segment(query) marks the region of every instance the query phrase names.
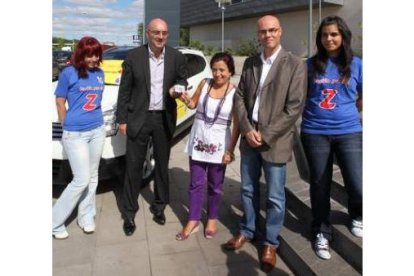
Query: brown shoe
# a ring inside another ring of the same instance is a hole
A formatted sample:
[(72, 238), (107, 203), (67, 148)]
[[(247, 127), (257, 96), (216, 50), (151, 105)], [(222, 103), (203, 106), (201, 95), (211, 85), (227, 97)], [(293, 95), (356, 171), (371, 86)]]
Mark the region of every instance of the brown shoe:
[(262, 252), (261, 263), (262, 261), (262, 270), (268, 273), (275, 267), (276, 263), (276, 249), (269, 245), (264, 245)]
[(239, 249), (243, 246), (246, 241), (249, 241), (249, 239), (243, 235), (241, 234), (239, 234), (235, 236), (226, 243), (226, 249), (231, 250), (235, 250)]

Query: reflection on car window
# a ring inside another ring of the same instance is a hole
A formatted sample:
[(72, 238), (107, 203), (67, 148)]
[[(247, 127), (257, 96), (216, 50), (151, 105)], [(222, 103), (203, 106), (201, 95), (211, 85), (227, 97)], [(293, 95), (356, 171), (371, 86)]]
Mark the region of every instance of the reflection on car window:
[(201, 57), (196, 55), (190, 54), (185, 54), (187, 64), (188, 72), (188, 78), (189, 78), (203, 71), (206, 66), (206, 64), (205, 60)]
[(67, 58), (71, 58), (72, 52), (70, 51), (54, 51), (53, 54), (54, 58), (58, 59)]
[(103, 59), (109, 60), (124, 60), (128, 51), (133, 48), (123, 48), (121, 49), (110, 49), (104, 52), (103, 55)]
[(126, 55), (126, 51), (121, 51), (123, 52), (113, 52), (107, 53), (103, 55), (103, 59), (120, 60), (121, 60), (125, 59)]

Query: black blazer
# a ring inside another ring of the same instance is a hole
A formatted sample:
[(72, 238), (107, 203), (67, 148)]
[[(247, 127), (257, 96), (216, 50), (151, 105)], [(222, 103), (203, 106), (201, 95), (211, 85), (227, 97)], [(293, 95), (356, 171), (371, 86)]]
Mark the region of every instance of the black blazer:
[[(150, 101), (150, 93), (151, 89), (150, 74), (148, 44), (130, 50), (127, 54), (122, 66), (123, 72), (119, 88), (117, 108), (117, 123), (127, 123), (127, 135), (130, 137), (136, 137), (142, 127), (145, 120)], [(176, 106), (176, 101), (169, 94), (169, 89), (176, 84), (187, 85), (187, 77), (188, 75), (185, 57), (182, 53), (175, 49), (165, 45), (163, 89), (163, 99), (168, 133), (171, 138), (175, 130), (177, 114)]]

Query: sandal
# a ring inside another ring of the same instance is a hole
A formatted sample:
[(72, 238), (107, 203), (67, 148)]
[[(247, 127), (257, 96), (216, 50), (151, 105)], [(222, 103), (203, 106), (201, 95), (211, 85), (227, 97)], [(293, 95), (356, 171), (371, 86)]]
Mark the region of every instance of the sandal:
[(212, 239), (217, 232), (217, 229), (214, 230), (206, 229), (204, 235), (205, 233), (205, 238), (210, 239)]
[(176, 234), (176, 240), (178, 241), (182, 241), (188, 239), (191, 234), (198, 232), (199, 228), (199, 222), (197, 222), (192, 229), (189, 234), (185, 234), (184, 231), (184, 229), (180, 231), (180, 232)]

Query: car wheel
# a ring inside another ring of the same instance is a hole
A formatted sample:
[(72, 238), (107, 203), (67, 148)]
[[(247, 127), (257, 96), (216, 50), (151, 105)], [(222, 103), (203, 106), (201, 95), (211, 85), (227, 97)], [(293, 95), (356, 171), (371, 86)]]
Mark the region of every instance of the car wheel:
[(148, 143), (146, 156), (143, 167), (143, 186), (144, 186), (148, 185), (152, 178), (154, 173), (155, 162), (154, 157), (154, 153), (152, 140), (151, 137)]

